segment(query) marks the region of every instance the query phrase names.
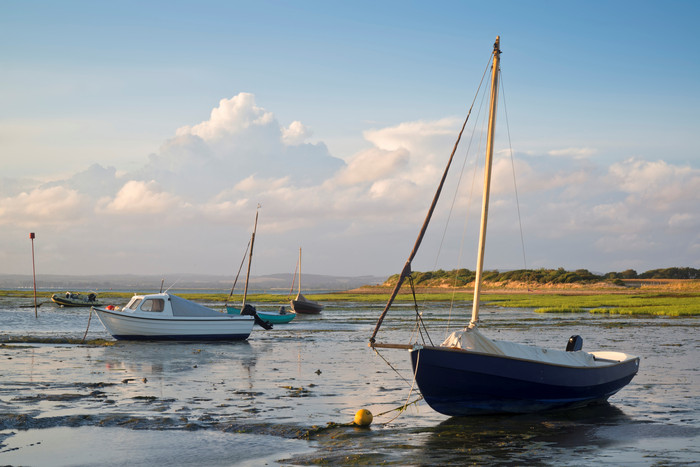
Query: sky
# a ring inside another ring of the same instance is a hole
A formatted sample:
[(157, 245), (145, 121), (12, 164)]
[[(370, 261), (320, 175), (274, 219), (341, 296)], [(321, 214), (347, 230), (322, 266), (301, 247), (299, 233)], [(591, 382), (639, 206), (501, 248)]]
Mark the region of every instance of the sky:
[[(408, 257), (458, 133), (487, 66), (496, 35), (501, 37), (502, 88), (497, 123), (493, 183), (485, 261), (485, 269), (551, 268), (586, 269), (597, 272), (700, 266), (700, 167), (697, 134), (700, 129), (700, 1), (429, 1), (117, 1), (29, 1), (0, 4), (0, 274), (32, 274), (30, 232), (35, 232), (34, 250), (37, 274), (155, 274), (173, 278), (178, 273), (236, 275), (259, 211), (252, 275), (294, 272), (301, 247), (304, 273), (348, 276), (397, 274)], [(463, 177), (457, 197), (455, 180), (446, 189), (412, 269), (417, 270), (475, 268), (482, 140), (478, 131), (463, 138), (476, 153), (454, 164)]]

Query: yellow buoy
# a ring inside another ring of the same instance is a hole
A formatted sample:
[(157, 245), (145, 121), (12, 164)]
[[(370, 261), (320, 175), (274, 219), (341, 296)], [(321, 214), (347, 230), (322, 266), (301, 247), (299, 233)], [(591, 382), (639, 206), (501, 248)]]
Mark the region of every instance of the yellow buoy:
[(364, 409), (360, 409), (355, 413), (354, 423), (359, 426), (368, 426), (372, 423), (373, 419), (372, 413), (368, 410)]

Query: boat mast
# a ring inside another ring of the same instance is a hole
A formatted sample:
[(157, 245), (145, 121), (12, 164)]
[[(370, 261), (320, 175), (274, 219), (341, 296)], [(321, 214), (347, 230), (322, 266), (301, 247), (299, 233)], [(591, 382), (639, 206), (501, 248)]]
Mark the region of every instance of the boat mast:
[(249, 258), (247, 268), (246, 279), (245, 283), (243, 299), (241, 307), (241, 311), (245, 307), (248, 289), (250, 273), (251, 266), (253, 253), (254, 242), (256, 231), (258, 219), (258, 210), (260, 206), (259, 204), (256, 210), (256, 214), (253, 233), (251, 237), (250, 246)]
[(298, 294), (301, 294), (301, 289), (302, 291), (301, 284), (301, 252), (302, 250), (300, 246), (299, 251), (299, 257), (298, 264), (299, 266), (298, 271), (299, 275), (298, 286)]
[(492, 70), (492, 77), (490, 99), (490, 108), (486, 154), (486, 161), (484, 171), (484, 186), (478, 251), (476, 275), (475, 281), (472, 314), (469, 327), (475, 327), (478, 322), (479, 305), (482, 279), (486, 234), (490, 189), (492, 166), (493, 145), (495, 128), (498, 87), (498, 77), (500, 58), (500, 36), (497, 36), (494, 46)]

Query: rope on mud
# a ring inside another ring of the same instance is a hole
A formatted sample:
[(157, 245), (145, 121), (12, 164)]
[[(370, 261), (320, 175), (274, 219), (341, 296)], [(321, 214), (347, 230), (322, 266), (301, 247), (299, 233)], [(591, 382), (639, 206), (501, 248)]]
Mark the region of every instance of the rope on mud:
[(412, 386), (412, 385), (387, 359), (383, 357), (376, 348), (373, 348), (375, 354), (379, 356), (400, 378), (410, 386)]
[[(395, 410), (398, 412), (395, 417), (382, 424), (387, 425), (397, 419), (407, 408), (410, 404), (411, 405), (415, 404), (424, 398), (422, 395), (417, 399), (412, 402), (408, 403), (415, 387), (416, 379), (416, 374), (420, 358), (420, 354), (419, 352), (416, 363), (415, 368), (413, 375), (413, 380), (405, 403), (400, 407), (393, 409), (388, 412)], [(377, 415), (380, 416), (387, 412)]]
[[(374, 348), (375, 353), (382, 358), (389, 367), (402, 379), (408, 384), (410, 384), (410, 387), (408, 395), (404, 404), (398, 407), (386, 411), (376, 415), (376, 417), (382, 416), (394, 411), (398, 412), (395, 417), (382, 424), (384, 425), (388, 425), (398, 418), (408, 407), (418, 403), (425, 398), (421, 395), (412, 402), (408, 402), (410, 399), (415, 387), (416, 379), (416, 372), (418, 367), (419, 359), (416, 363), (416, 369), (413, 373), (412, 383), (410, 383), (401, 375), (397, 369), (378, 352), (376, 348)], [(420, 353), (417, 358), (420, 359)]]
[(91, 307), (87, 326), (85, 333), (82, 339), (81, 344), (84, 343), (88, 332), (91, 320), (92, 313), (93, 309), (93, 307)]

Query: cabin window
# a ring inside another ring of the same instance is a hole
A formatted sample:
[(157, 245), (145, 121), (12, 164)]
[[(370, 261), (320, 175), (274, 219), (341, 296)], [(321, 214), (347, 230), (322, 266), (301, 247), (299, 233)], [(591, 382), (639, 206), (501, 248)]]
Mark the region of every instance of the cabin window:
[(133, 310), (136, 310), (139, 304), (141, 303), (142, 299), (143, 298), (133, 297), (132, 297), (131, 301), (127, 304), (126, 308)]
[(158, 312), (162, 312), (164, 308), (164, 299), (146, 299), (141, 306), (141, 310), (143, 311)]

